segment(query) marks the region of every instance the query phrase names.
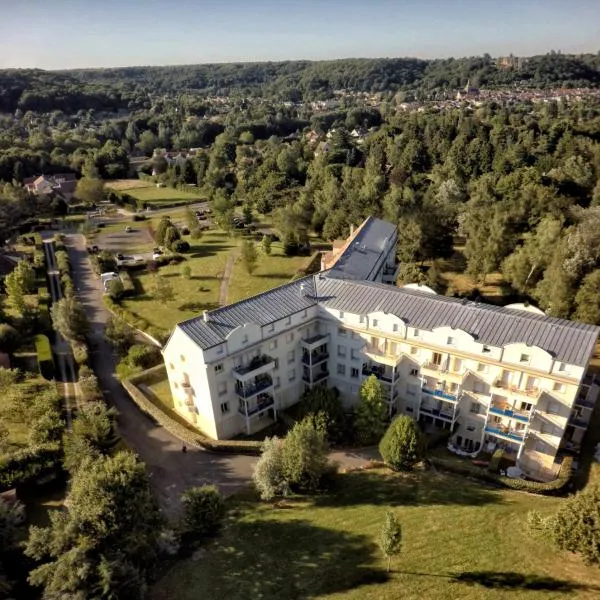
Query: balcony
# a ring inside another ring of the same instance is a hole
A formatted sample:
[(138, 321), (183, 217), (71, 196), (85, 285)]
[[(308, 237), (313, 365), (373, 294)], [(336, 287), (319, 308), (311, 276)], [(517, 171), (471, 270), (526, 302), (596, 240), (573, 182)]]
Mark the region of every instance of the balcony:
[(393, 383), (393, 374), (388, 372), (382, 367), (374, 366), (363, 365), (362, 374), (364, 377), (368, 377), (372, 375), (376, 375), (376, 378), (386, 383)]
[(303, 364), (310, 366), (314, 366), (318, 365), (323, 362), (327, 361), (329, 357), (329, 353), (325, 351), (326, 352), (316, 352), (305, 352), (302, 357)]
[(302, 381), (308, 384), (316, 384), (325, 380), (329, 375), (329, 371), (321, 371), (312, 374), (312, 380), (311, 377), (310, 372), (305, 372), (302, 377)]
[(189, 397), (194, 395), (194, 391), (190, 383), (186, 381), (180, 383), (181, 388), (185, 394)]
[(528, 398), (528, 399), (537, 397), (541, 391), (538, 387), (520, 388), (516, 385), (505, 382), (500, 379), (494, 380), (493, 388), (498, 388), (496, 389), (501, 390), (501, 394), (509, 393), (512, 395)]
[(311, 350), (315, 350), (329, 342), (329, 334), (317, 334), (308, 338), (304, 338), (300, 341), (304, 349)]
[(578, 416), (571, 414), (568, 420), (568, 424), (574, 427), (585, 429), (587, 428), (589, 424), (589, 420), (584, 419), (579, 416)]
[(484, 428), (484, 432), (491, 435), (514, 442), (521, 443), (525, 440), (525, 432), (498, 427), (487, 426)]
[(489, 411), (492, 414), (506, 417), (510, 418), (526, 423), (528, 422), (530, 417), (530, 413), (526, 411), (522, 411), (512, 410), (508, 405), (502, 406), (495, 405), (497, 406), (490, 406)]
[(449, 401), (456, 402), (458, 398), (457, 394), (452, 394), (447, 392), (443, 390), (435, 390), (422, 386), (422, 392), (430, 396), (434, 396), (434, 397)]
[(253, 382), (243, 382), (245, 383), (238, 382), (236, 385), (236, 394), (240, 397), (246, 399), (258, 394), (263, 391), (268, 389), (273, 386), (273, 381), (271, 377), (267, 375), (261, 375), (256, 377)]
[(270, 394), (261, 394), (257, 399), (256, 405), (250, 407), (247, 400), (241, 401), (237, 411), (245, 417), (249, 417), (258, 414), (267, 410), (274, 406), (274, 397)]
[(421, 406), (419, 409), (419, 413), (433, 416), (444, 420), (453, 421), (457, 419), (461, 411), (456, 411), (456, 413), (451, 412), (441, 409), (433, 408), (425, 406)]
[(233, 372), (236, 379), (242, 382), (254, 377), (259, 376), (275, 368), (275, 360), (266, 354), (253, 358), (247, 365), (234, 368)]
[(582, 396), (584, 397), (579, 397), (574, 401), (575, 406), (577, 406), (585, 408), (592, 409), (595, 407), (595, 403), (587, 398), (588, 397)]

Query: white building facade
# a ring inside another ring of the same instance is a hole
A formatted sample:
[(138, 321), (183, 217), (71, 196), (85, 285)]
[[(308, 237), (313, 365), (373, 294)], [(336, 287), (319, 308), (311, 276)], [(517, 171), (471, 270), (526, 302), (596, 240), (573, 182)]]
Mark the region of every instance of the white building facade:
[[(525, 472), (547, 479), (555, 474), (560, 451), (577, 451), (600, 390), (596, 379), (586, 372), (600, 328), (553, 318), (518, 308), (499, 307), (436, 295), (430, 289), (399, 288), (381, 283), (394, 266), (396, 237), (390, 234), (392, 226), (372, 218), (363, 224), (335, 267), (177, 325), (163, 352), (176, 409), (210, 436), (219, 439), (253, 433), (274, 421), (278, 411), (297, 403), (305, 390), (320, 384), (337, 388), (348, 409), (357, 402), (360, 385), (369, 375), (375, 375), (385, 387), (390, 415), (407, 414), (424, 424), (452, 429), (454, 444), (471, 452), (500, 447), (511, 453)], [(355, 263), (362, 258), (367, 264), (360, 266)]]

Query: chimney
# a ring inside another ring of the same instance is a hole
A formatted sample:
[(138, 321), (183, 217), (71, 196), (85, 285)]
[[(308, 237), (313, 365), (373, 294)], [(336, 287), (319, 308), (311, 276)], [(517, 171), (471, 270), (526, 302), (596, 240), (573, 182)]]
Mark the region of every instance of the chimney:
[(301, 297), (305, 296), (305, 284), (301, 282), (299, 292)]
[(207, 310), (204, 310), (203, 313), (203, 318), (204, 322), (209, 322), (209, 314)]

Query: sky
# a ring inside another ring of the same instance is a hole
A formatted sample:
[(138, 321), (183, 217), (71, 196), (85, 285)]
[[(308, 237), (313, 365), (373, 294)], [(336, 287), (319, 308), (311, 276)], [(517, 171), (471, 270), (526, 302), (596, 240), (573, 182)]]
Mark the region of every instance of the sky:
[(394, 57), (411, 56), (425, 58), (480, 55), (486, 52), (494, 56), (539, 54), (555, 49), (566, 53), (595, 52), (600, 51), (600, 0), (215, 0), (0, 0), (0, 67), (35, 67), (49, 69), (143, 65), (191, 64), (216, 62), (309, 59), (313, 60), (355, 57)]

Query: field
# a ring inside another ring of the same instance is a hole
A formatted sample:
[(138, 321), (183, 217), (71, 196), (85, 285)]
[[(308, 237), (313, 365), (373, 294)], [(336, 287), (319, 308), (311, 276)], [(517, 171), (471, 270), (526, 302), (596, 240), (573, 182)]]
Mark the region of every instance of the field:
[[(526, 528), (527, 511), (535, 508), (545, 513), (553, 511), (562, 500), (491, 489), (466, 479), (432, 472), (405, 475), (376, 471), (366, 471), (343, 475), (335, 495), (317, 497), (313, 500), (292, 499), (279, 509), (269, 504), (258, 504), (250, 497), (235, 500), (224, 532), (198, 557), (179, 562), (158, 583), (149, 597), (153, 600), (202, 598), (206, 600), (260, 598), (264, 600), (325, 598), (329, 600), (430, 599), (440, 600), (555, 599), (567, 597), (598, 598), (600, 593), (600, 569), (585, 566), (574, 556), (554, 551), (528, 534)], [(403, 528), (403, 553), (392, 561), (392, 573), (386, 574), (385, 562), (377, 545), (377, 537), (387, 509), (395, 512)]]
[(167, 187), (162, 188), (158, 188), (154, 187), (143, 187), (126, 189), (126, 193), (140, 202), (145, 202), (150, 204), (174, 202), (192, 201), (202, 201), (204, 198), (197, 192), (190, 192)]
[(144, 180), (136, 179), (122, 179), (120, 180), (107, 181), (105, 184), (105, 187), (116, 191), (127, 191), (136, 188), (140, 188), (155, 187), (155, 184), (153, 182)]

